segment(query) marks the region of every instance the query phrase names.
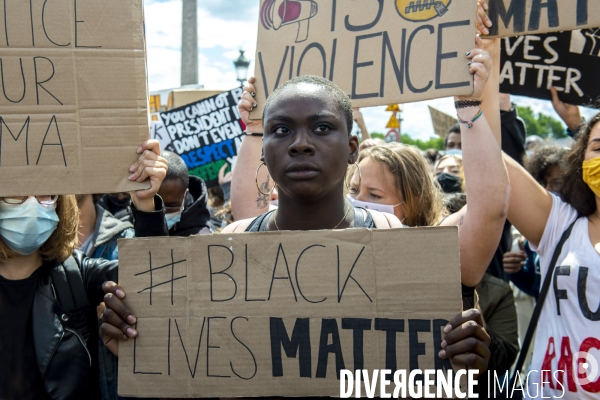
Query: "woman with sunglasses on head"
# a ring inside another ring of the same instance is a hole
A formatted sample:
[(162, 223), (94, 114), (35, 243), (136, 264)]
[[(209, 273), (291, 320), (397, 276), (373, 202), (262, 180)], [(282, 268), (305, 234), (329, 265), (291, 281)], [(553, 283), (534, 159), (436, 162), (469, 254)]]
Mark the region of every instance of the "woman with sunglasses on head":
[[(104, 299), (103, 283), (117, 279), (117, 262), (88, 258), (75, 249), (77, 244), (78, 210), (75, 195), (21, 196), (0, 198), (0, 321), (0, 389), (0, 399), (84, 399), (99, 398), (96, 347), (98, 336), (96, 306)], [(138, 149), (139, 159), (131, 166), (129, 179), (140, 182), (149, 180), (151, 188), (131, 193), (135, 232), (138, 237), (167, 235), (162, 200), (156, 194), (166, 174), (167, 164), (160, 156), (158, 141), (151, 140), (142, 143)], [(110, 293), (121, 295), (109, 284), (106, 289)]]

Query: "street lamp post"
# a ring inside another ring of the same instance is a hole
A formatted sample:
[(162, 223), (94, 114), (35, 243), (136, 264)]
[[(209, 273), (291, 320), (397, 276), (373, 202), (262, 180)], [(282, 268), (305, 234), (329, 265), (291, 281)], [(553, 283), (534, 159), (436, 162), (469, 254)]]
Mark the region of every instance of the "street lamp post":
[(250, 62), (244, 55), (244, 50), (239, 50), (240, 54), (238, 58), (233, 62), (235, 67), (237, 76), (237, 80), (240, 82), (240, 86), (243, 86), (245, 82), (247, 77), (247, 73)]

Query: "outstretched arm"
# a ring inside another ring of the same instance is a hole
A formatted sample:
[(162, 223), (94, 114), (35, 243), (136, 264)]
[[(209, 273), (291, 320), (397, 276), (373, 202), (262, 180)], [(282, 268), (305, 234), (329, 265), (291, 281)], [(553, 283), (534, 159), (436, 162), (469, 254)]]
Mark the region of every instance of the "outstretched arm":
[[(505, 221), (509, 194), (508, 177), (503, 161), (499, 141), (490, 127), (485, 115), (481, 115), (469, 128), (467, 124), (461, 122), (463, 164), (468, 195), (468, 206), (444, 221), (443, 225), (459, 225), (460, 256), (461, 262), (462, 283), (467, 286), (474, 286), (479, 283), (497, 247)], [(474, 76), (475, 86), (472, 98), (480, 100), (492, 63), (491, 57), (483, 48), (483, 41), (477, 36), (477, 48), (473, 50), (469, 56), (471, 60), (471, 72)], [(479, 107), (466, 107), (457, 109), (459, 119), (471, 121), (479, 112)]]
[[(267, 211), (269, 207), (269, 196), (261, 194), (257, 188), (257, 183), (263, 192), (267, 193), (272, 187), (273, 183), (268, 173), (266, 166), (262, 167), (257, 176), (256, 172), (261, 163), (262, 141), (260, 136), (252, 136), (248, 135), (243, 138), (233, 173), (231, 187), (231, 201), (232, 213), (235, 220), (240, 220), (255, 217)], [(256, 107), (253, 94), (255, 93), (254, 78), (250, 78), (244, 88), (245, 90), (239, 102), (238, 107), (243, 121), (246, 125), (246, 133), (263, 133), (262, 120), (249, 120), (250, 109)]]

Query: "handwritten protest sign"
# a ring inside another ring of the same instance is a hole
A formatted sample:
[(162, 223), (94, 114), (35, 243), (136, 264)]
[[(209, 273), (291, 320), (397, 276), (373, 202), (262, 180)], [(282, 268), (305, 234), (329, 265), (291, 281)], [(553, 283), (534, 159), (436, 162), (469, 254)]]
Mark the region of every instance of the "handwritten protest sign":
[(579, 105), (597, 105), (600, 98), (600, 81), (597, 76), (600, 69), (600, 29), (596, 28), (541, 35), (529, 35), (503, 39), (500, 84), (502, 92), (544, 99), (551, 99), (549, 88), (553, 86), (557, 89), (560, 98), (567, 103)]
[(180, 155), (187, 165), (190, 174), (201, 177), (209, 188), (218, 185), (218, 172), (224, 163), (234, 164), (240, 146), (243, 133), (243, 127), (237, 107), (243, 88), (236, 88), (228, 92), (224, 92), (200, 101), (160, 114), (169, 137), (170, 143), (168, 149)]
[(119, 281), (127, 293), (127, 303), (137, 317), (138, 339), (119, 344), (119, 391), (121, 396), (166, 397), (339, 396), (339, 370), (387, 368), (392, 370), (439, 369), (451, 367), (438, 357), (444, 324), (462, 310), (457, 228), (420, 228), (415, 229), (275, 232), (126, 240), (119, 241)]
[(488, 16), (492, 22), (489, 35), (493, 37), (506, 37), (538, 33), (544, 33), (589, 28), (594, 28), (600, 26), (600, 3), (596, 0), (488, 0)]
[(456, 117), (447, 114), (433, 107), (429, 106), (429, 109), (435, 133), (439, 136), (443, 138), (447, 135), (449, 131), (452, 126), (458, 123), (458, 121)]
[[(438, 1), (388, 0), (366, 1), (307, 0), (261, 0), (255, 75), (257, 91), (257, 103), (262, 106), (267, 96), (282, 83), (299, 75), (310, 74), (322, 76), (336, 83), (351, 97), (354, 106), (359, 107), (411, 102), (453, 95), (466, 95), (472, 93), (472, 79), (466, 66), (465, 53), (474, 47), (476, 8), (472, 2), (443, 0)], [(252, 118), (260, 118), (261, 106), (252, 112)]]
[(120, 192), (149, 186), (128, 181), (129, 167), (138, 157), (136, 150), (140, 143), (148, 137), (147, 96), (142, 0), (55, 0), (51, 2), (36, 0), (32, 1), (5, 1), (0, 13), (3, 27), (0, 31), (0, 167), (0, 196), (18, 195)]

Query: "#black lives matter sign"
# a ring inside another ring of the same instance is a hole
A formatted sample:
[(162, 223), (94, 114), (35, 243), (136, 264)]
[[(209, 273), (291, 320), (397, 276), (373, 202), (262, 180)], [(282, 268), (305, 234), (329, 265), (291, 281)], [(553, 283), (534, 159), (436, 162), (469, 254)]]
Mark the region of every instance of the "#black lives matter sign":
[(186, 164), (190, 174), (202, 178), (209, 188), (218, 185), (218, 174), (221, 167), (226, 163), (233, 165), (241, 143), (243, 132), (243, 127), (237, 107), (238, 103), (243, 92), (242, 87), (231, 90), (167, 112), (160, 114), (170, 142), (166, 149), (174, 152), (182, 157)]
[(557, 90), (562, 101), (572, 104), (598, 106), (600, 99), (600, 80), (597, 75), (600, 70), (600, 28), (594, 28), (549, 34), (529, 35), (507, 38), (503, 38), (500, 84), (500, 91), (507, 93), (543, 99), (551, 99), (549, 88), (554, 86)]

